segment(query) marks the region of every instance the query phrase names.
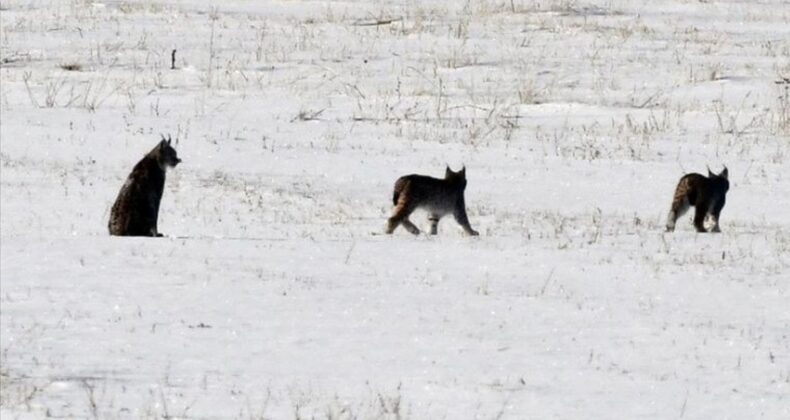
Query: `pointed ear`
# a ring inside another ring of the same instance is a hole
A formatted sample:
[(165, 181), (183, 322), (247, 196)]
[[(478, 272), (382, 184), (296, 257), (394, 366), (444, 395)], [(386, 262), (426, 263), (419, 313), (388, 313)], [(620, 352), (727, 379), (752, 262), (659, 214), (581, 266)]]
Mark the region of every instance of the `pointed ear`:
[(459, 172), (460, 175), (464, 178), (465, 178), (465, 166), (466, 165), (462, 166), (462, 168)]
[(446, 167), (445, 178), (449, 178), (450, 177), (454, 174), (452, 170), (450, 168), (448, 164)]
[(709, 166), (706, 165), (707, 170), (708, 174), (708, 177), (711, 178), (715, 176), (715, 174), (713, 174), (709, 167)]
[(725, 179), (728, 179), (728, 169), (725, 165), (724, 168), (719, 175), (719, 177), (721, 177)]

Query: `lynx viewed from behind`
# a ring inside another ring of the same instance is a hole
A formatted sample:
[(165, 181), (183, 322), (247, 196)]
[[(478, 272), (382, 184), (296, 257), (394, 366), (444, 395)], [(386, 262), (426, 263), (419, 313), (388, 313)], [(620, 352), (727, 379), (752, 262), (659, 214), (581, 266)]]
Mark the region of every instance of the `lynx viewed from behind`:
[(674, 231), (676, 221), (692, 206), (696, 207), (693, 222), (697, 232), (707, 232), (704, 226), (706, 216), (711, 218), (713, 226), (710, 232), (720, 232), (719, 223), (719, 215), (725, 204), (725, 197), (729, 188), (728, 175), (728, 170), (725, 166), (723, 171), (717, 175), (708, 170), (708, 177), (697, 173), (686, 174), (680, 179), (676, 189), (665, 229), (669, 232)]
[(465, 208), (464, 191), (466, 187), (465, 167), (455, 173), (447, 166), (444, 179), (439, 179), (427, 176), (413, 174), (401, 177), (395, 183), (393, 195), (393, 202), (395, 206), (392, 217), (388, 221), (386, 233), (391, 235), (400, 223), (411, 233), (416, 235), (421, 232), (409, 219), (409, 215), (415, 210), (419, 208), (429, 211), (430, 231), (432, 235), (437, 234), (438, 221), (445, 215), (452, 213), (455, 219), (468, 235), (478, 236), (478, 232), (471, 228)]
[(159, 208), (163, 192), (166, 169), (175, 166), (182, 161), (177, 156), (176, 150), (171, 146), (171, 139), (163, 136), (161, 142), (136, 164), (122, 187), (112, 208), (108, 227), (110, 235), (121, 236), (162, 236), (158, 231), (157, 225)]

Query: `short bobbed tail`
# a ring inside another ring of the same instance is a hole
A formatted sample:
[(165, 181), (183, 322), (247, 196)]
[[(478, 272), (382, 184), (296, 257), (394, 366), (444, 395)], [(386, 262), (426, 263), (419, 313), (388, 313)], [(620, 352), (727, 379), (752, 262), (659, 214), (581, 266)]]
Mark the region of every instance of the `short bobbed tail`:
[(403, 176), (396, 181), (396, 182), (394, 186), (393, 193), (393, 205), (397, 205), (401, 194), (403, 191), (406, 185), (406, 181)]

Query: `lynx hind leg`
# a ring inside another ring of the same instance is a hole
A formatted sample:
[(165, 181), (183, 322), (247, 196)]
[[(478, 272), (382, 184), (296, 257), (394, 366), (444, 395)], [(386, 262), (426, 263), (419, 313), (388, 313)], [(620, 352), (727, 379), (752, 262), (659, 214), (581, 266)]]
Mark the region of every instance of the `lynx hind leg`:
[(401, 223), (409, 232), (415, 235), (419, 235), (421, 233), (420, 232), (419, 228), (410, 221), (407, 215), (407, 217), (402, 220)]
[(689, 185), (688, 180), (684, 177), (679, 182), (676, 188), (671, 207), (667, 220), (666, 227), (666, 231), (670, 232), (674, 231), (676, 225), (676, 221), (686, 213), (691, 205), (688, 199)]
[(676, 225), (676, 221), (681, 217), (688, 211), (690, 207), (690, 203), (686, 197), (676, 197), (672, 204), (671, 209), (668, 216), (666, 227), (666, 231), (670, 232), (674, 231)]
[(393, 211), (393, 215), (388, 220), (386, 231), (387, 234), (392, 234), (398, 225), (402, 225), (411, 233), (416, 235), (420, 233), (419, 229), (408, 219), (414, 208), (406, 194), (401, 193), (397, 203)]
[(706, 216), (708, 214), (706, 209), (701, 208), (701, 206), (697, 206), (695, 209), (694, 219), (693, 220), (693, 224), (697, 232), (704, 233), (708, 231), (704, 227)]

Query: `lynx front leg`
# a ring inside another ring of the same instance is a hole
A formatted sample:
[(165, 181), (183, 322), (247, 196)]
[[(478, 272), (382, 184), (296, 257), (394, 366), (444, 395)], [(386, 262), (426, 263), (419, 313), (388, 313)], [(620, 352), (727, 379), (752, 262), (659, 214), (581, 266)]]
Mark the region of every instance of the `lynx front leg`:
[(164, 236), (162, 234), (158, 232), (158, 218), (155, 214), (153, 217), (149, 217), (147, 223), (151, 226), (148, 232), (148, 236), (155, 237), (160, 237)]
[(472, 236), (478, 236), (479, 234), (478, 232), (471, 228), (466, 212), (464, 207), (456, 209), (454, 213), (454, 217), (457, 222), (464, 230), (468, 234)]
[(704, 226), (705, 217), (707, 213), (706, 209), (700, 208), (703, 206), (695, 206), (695, 212), (693, 222), (694, 226), (699, 233), (703, 233), (707, 232)]
[(158, 193), (155, 191), (150, 192), (147, 197), (148, 205), (146, 209), (146, 223), (150, 226), (149, 235), (153, 237), (160, 237), (164, 236), (158, 231), (158, 217), (162, 194), (161, 195), (161, 188)]
[(725, 199), (723, 197), (715, 203), (712, 207), (708, 215), (711, 219), (713, 225), (710, 232), (718, 233), (722, 232), (721, 231), (719, 225), (719, 219), (720, 213), (723, 208), (725, 203)]
[(715, 233), (719, 233), (721, 232), (718, 221), (718, 218), (714, 216), (711, 216), (712, 221), (713, 225), (710, 231), (711, 232)]
[(429, 218), (430, 224), (430, 234), (435, 236), (438, 232), (438, 223), (441, 217), (435, 214), (431, 214)]

